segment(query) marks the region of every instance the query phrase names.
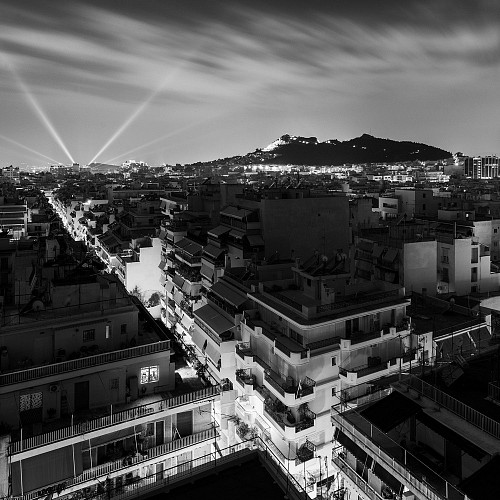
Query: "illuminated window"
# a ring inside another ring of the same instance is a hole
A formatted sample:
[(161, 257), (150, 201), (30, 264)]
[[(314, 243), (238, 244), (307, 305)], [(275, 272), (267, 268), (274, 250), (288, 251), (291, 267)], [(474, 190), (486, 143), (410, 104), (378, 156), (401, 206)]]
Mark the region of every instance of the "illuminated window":
[(155, 382), (159, 381), (159, 366), (151, 366), (149, 367), (145, 367), (141, 368), (140, 377), (140, 383), (143, 384)]

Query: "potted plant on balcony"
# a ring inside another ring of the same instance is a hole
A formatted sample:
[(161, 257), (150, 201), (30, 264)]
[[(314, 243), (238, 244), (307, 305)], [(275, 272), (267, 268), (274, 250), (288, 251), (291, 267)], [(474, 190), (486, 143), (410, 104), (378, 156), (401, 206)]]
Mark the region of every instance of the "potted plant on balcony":
[(242, 439), (246, 439), (246, 437), (250, 430), (250, 428), (248, 424), (244, 422), (240, 422), (238, 426), (236, 431), (240, 438)]

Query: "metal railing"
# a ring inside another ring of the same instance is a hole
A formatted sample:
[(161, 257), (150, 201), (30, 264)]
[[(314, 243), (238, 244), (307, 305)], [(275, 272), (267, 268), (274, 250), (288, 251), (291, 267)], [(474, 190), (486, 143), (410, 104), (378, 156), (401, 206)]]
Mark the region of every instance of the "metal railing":
[(488, 385), (488, 398), (493, 401), (499, 403), (500, 403), (500, 384), (497, 380), (493, 382), (489, 382)]
[(500, 440), (500, 422), (488, 417), (480, 412), (467, 405), (424, 381), (410, 374), (406, 374), (401, 377), (401, 382), (408, 387), (414, 389), (422, 395), (427, 397), (446, 409), (462, 418), (469, 423), (496, 438)]
[[(65, 488), (67, 488), (103, 477), (117, 471), (128, 469), (137, 465), (158, 457), (162, 457), (179, 450), (214, 439), (218, 436), (216, 429), (209, 429), (198, 433), (180, 438), (170, 442), (162, 444), (152, 448), (147, 449), (145, 455), (139, 454), (126, 460), (122, 459), (96, 466), (86, 470), (76, 477), (65, 480)], [(23, 500), (32, 500), (39, 497), (39, 492), (35, 491), (24, 495)]]
[(9, 447), (9, 451), (10, 455), (19, 453), (84, 434), (85, 434), (118, 424), (126, 422), (131, 422), (146, 415), (156, 414), (166, 410), (214, 397), (219, 394), (219, 386), (211, 386), (200, 390), (166, 399), (156, 402), (120, 411), (114, 412), (109, 415), (68, 426), (62, 428), (57, 430), (24, 439), (22, 437), (17, 441), (12, 441)]
[(68, 361), (20, 370), (10, 373), (4, 373), (0, 375), (0, 386), (18, 383), (66, 373), (124, 360), (170, 350), (170, 341), (166, 340), (140, 346), (95, 355)]

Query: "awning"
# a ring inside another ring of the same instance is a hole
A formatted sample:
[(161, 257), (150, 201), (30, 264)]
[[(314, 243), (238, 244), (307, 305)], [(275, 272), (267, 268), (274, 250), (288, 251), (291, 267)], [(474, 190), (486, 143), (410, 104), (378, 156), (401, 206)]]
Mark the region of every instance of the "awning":
[(189, 295), (191, 294), (192, 286), (190, 282), (186, 280), (185, 280), (182, 286), (182, 292), (183, 292)]
[(208, 231), (208, 235), (218, 237), (229, 232), (231, 229), (232, 228), (220, 225), (215, 228)]
[(159, 239), (164, 240), (167, 233), (165, 232), (167, 231), (161, 230), (158, 236)]
[(210, 291), (214, 293), (235, 307), (239, 307), (248, 300), (246, 295), (235, 290), (234, 290), (227, 285), (220, 281), (219, 281), (210, 288)]
[(242, 239), (245, 235), (245, 233), (241, 231), (234, 229), (232, 229), (229, 234), (229, 235), (238, 239)]
[(366, 468), (371, 468), (373, 460), (362, 448), (355, 443), (345, 434), (341, 431), (338, 431), (337, 442), (345, 448), (360, 461), (364, 464)]
[(376, 462), (373, 469), (373, 473), (380, 479), (394, 492), (398, 495), (401, 495), (403, 486), (399, 480), (398, 480), (391, 474), (385, 469)]
[(220, 215), (224, 215), (232, 217), (239, 219), (242, 219), (252, 213), (252, 211), (250, 210), (245, 209), (232, 206), (229, 206), (220, 211)]
[(376, 246), (373, 251), (373, 257), (378, 258), (379, 258), (384, 250), (384, 247)]
[(203, 248), (204, 253), (215, 259), (217, 259), (224, 251), (220, 248), (216, 247), (215, 245), (209, 244)]
[(417, 415), (417, 420), (448, 441), (452, 442), (463, 451), (480, 462), (488, 453), (478, 446), (454, 430), (430, 416), (429, 414), (423, 412)]
[(185, 280), (179, 275), (177, 273), (173, 278), (173, 282), (178, 288), (182, 288), (183, 285)]
[(209, 342), (207, 344), (205, 352), (206, 354), (216, 366), (217, 366), (221, 356), (219, 350)]
[(389, 248), (385, 255), (381, 259), (387, 262), (393, 262), (397, 256), (398, 252), (398, 249), (394, 248)]
[(209, 305), (205, 305), (195, 311), (194, 310), (194, 314), (201, 322), (205, 324), (216, 333), (219, 335), (224, 332), (231, 329), (235, 325), (228, 320), (220, 313)]
[(214, 273), (214, 270), (204, 264), (202, 264), (200, 272), (202, 276), (203, 276), (209, 280), (211, 281), (213, 277)]
[(264, 241), (261, 235), (247, 235), (247, 239), (251, 247), (259, 246), (264, 246)]
[(166, 266), (166, 262), (162, 260), (162, 262), (161, 260), (159, 266), (158, 264), (159, 269), (163, 270), (165, 267)]
[(183, 294), (178, 290), (177, 289), (174, 293), (174, 301), (179, 307), (183, 299)]
[(165, 285), (165, 289), (166, 293), (171, 293), (174, 286), (173, 282), (169, 281), (167, 281)]
[(181, 323), (183, 327), (187, 330), (189, 330), (191, 327), (194, 321), (194, 319), (189, 317), (187, 314), (184, 314), (181, 320)]
[(200, 351), (202, 351), (204, 343), (206, 339), (202, 333), (195, 327), (190, 331), (192, 342), (198, 347)]

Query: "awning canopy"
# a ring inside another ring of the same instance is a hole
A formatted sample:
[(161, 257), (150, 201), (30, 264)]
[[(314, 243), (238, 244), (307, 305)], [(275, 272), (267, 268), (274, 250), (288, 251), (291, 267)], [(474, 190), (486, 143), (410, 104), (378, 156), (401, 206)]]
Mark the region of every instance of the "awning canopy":
[(217, 259), (220, 255), (224, 253), (224, 251), (220, 248), (216, 247), (215, 245), (209, 244), (203, 248), (204, 253), (215, 259)]
[(173, 279), (173, 283), (179, 288), (182, 288), (183, 285), (185, 280), (180, 276), (181, 275), (176, 274)]
[(165, 285), (165, 289), (167, 293), (171, 293), (174, 286), (173, 282), (169, 281), (167, 281)]
[(479, 461), (483, 459), (488, 453), (474, 443), (465, 438), (465, 437), (449, 427), (430, 416), (429, 414), (422, 412), (416, 416), (419, 422), (420, 422), (448, 441), (454, 444), (467, 454)]
[(224, 215), (238, 219), (242, 219), (251, 214), (252, 212), (253, 211), (249, 210), (232, 206), (229, 206), (220, 211), (220, 215)]
[(237, 308), (246, 302), (247, 298), (245, 294), (237, 291), (220, 281), (219, 281), (211, 287), (210, 291), (214, 293), (230, 304)]
[(401, 495), (403, 486), (399, 480), (398, 480), (385, 469), (380, 465), (376, 462), (373, 469), (373, 473), (380, 479), (394, 492), (398, 495)]
[(211, 281), (213, 277), (214, 273), (214, 270), (204, 264), (202, 264), (200, 272), (202, 276), (203, 276), (209, 280)]
[(181, 321), (182, 326), (187, 330), (189, 330), (191, 327), (194, 321), (194, 319), (190, 317), (186, 314), (183, 314)]
[(220, 225), (215, 228), (208, 231), (208, 235), (218, 237), (229, 232), (231, 229), (232, 228)]
[(181, 239), (183, 240), (178, 241), (175, 245), (175, 247), (192, 256), (200, 255), (202, 251), (203, 247), (199, 244), (192, 241), (186, 238)]
[(198, 347), (200, 351), (202, 351), (204, 343), (206, 339), (202, 333), (195, 327), (190, 332), (193, 343)]
[(177, 289), (174, 293), (174, 301), (179, 307), (183, 299), (183, 294), (178, 290)]
[(250, 245), (250, 246), (254, 247), (259, 246), (264, 246), (264, 241), (261, 235), (247, 235), (247, 239)]
[(371, 467), (373, 460), (362, 448), (355, 443), (345, 434), (339, 430), (336, 438), (337, 442), (345, 448), (360, 461), (364, 464), (367, 469)]
[(219, 335), (232, 328), (234, 324), (228, 320), (219, 312), (209, 305), (205, 305), (195, 311), (194, 310), (194, 314), (200, 321), (206, 325), (218, 335)]
[(245, 235), (245, 233), (236, 229), (232, 229), (229, 234), (233, 237), (238, 239), (242, 239)]
[(217, 365), (219, 361), (221, 356), (219, 350), (213, 345), (212, 345), (210, 341), (208, 341), (205, 352), (206, 354), (211, 360), (215, 365)]

